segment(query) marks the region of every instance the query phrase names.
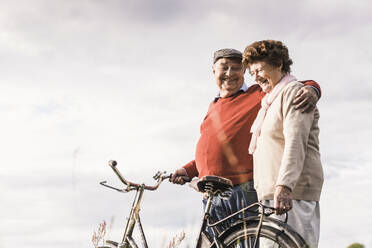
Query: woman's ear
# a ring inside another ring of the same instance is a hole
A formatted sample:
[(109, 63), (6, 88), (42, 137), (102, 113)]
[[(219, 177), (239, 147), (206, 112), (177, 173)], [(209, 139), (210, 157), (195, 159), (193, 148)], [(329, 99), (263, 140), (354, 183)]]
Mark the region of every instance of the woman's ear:
[(283, 67), (283, 63), (282, 61), (279, 67), (281, 73), (283, 70), (282, 71)]

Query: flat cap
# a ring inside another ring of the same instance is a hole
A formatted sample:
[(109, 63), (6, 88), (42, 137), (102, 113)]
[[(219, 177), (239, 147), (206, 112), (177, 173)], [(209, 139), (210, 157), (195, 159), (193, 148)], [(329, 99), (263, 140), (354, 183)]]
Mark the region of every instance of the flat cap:
[(213, 64), (217, 62), (220, 58), (237, 58), (242, 59), (242, 53), (239, 51), (235, 49), (227, 48), (223, 48), (225, 49), (220, 49), (214, 52), (213, 60)]

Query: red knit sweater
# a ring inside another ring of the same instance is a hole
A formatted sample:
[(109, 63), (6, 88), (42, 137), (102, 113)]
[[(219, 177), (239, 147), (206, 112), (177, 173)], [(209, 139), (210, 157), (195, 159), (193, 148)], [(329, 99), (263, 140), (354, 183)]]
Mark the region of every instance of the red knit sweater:
[[(227, 98), (219, 98), (218, 101), (211, 103), (207, 114), (200, 128), (201, 135), (197, 145), (195, 159), (184, 166), (187, 172), (190, 177), (212, 175), (222, 176), (231, 180), (234, 185), (244, 183), (253, 179), (253, 157), (247, 153), (251, 138), (251, 134), (250, 129), (254, 121), (261, 106), (261, 100), (265, 94), (261, 89), (259, 85), (254, 84), (246, 91)], [(312, 85), (320, 89), (319, 85), (313, 81), (306, 81), (305, 85)]]

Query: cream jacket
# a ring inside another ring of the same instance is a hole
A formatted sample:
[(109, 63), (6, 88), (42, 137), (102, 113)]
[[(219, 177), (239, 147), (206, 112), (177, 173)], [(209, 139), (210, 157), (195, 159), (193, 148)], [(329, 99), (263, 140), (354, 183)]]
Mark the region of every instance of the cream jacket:
[(319, 146), (319, 130), (318, 125), (319, 113), (317, 107), (311, 113), (301, 113), (301, 111), (294, 109), (294, 105), (291, 104), (297, 92), (304, 85), (296, 81), (288, 84), (278, 95), (269, 108), (262, 126), (261, 133), (257, 141), (257, 147), (253, 155), (254, 159), (254, 181), (259, 200), (273, 200), (276, 185), (281, 185), (289, 187), (292, 191), (292, 199), (312, 201), (319, 201), (323, 182), (323, 172), (320, 159)]

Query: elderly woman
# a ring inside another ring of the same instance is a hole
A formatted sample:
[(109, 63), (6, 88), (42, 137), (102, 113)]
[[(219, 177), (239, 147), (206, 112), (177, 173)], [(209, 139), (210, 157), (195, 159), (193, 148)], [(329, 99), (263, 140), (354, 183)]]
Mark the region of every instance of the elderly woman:
[(287, 47), (281, 41), (267, 40), (252, 43), (246, 47), (243, 56), (243, 62), (249, 70), (252, 76), (266, 94), (261, 103), (261, 108), (251, 129), (252, 135), (249, 151), (254, 156), (254, 183), (259, 199), (263, 204), (275, 207), (278, 218), (283, 218), (282, 214), (288, 211), (288, 224), (294, 228), (305, 240), (311, 248), (318, 247), (320, 215), (319, 202), (323, 181), (323, 172), (319, 154), (318, 125), (319, 113), (317, 108), (308, 113), (302, 113), (294, 110), (294, 106), (291, 104), (296, 94), (303, 85), (290, 74), (292, 61), (289, 56)]

